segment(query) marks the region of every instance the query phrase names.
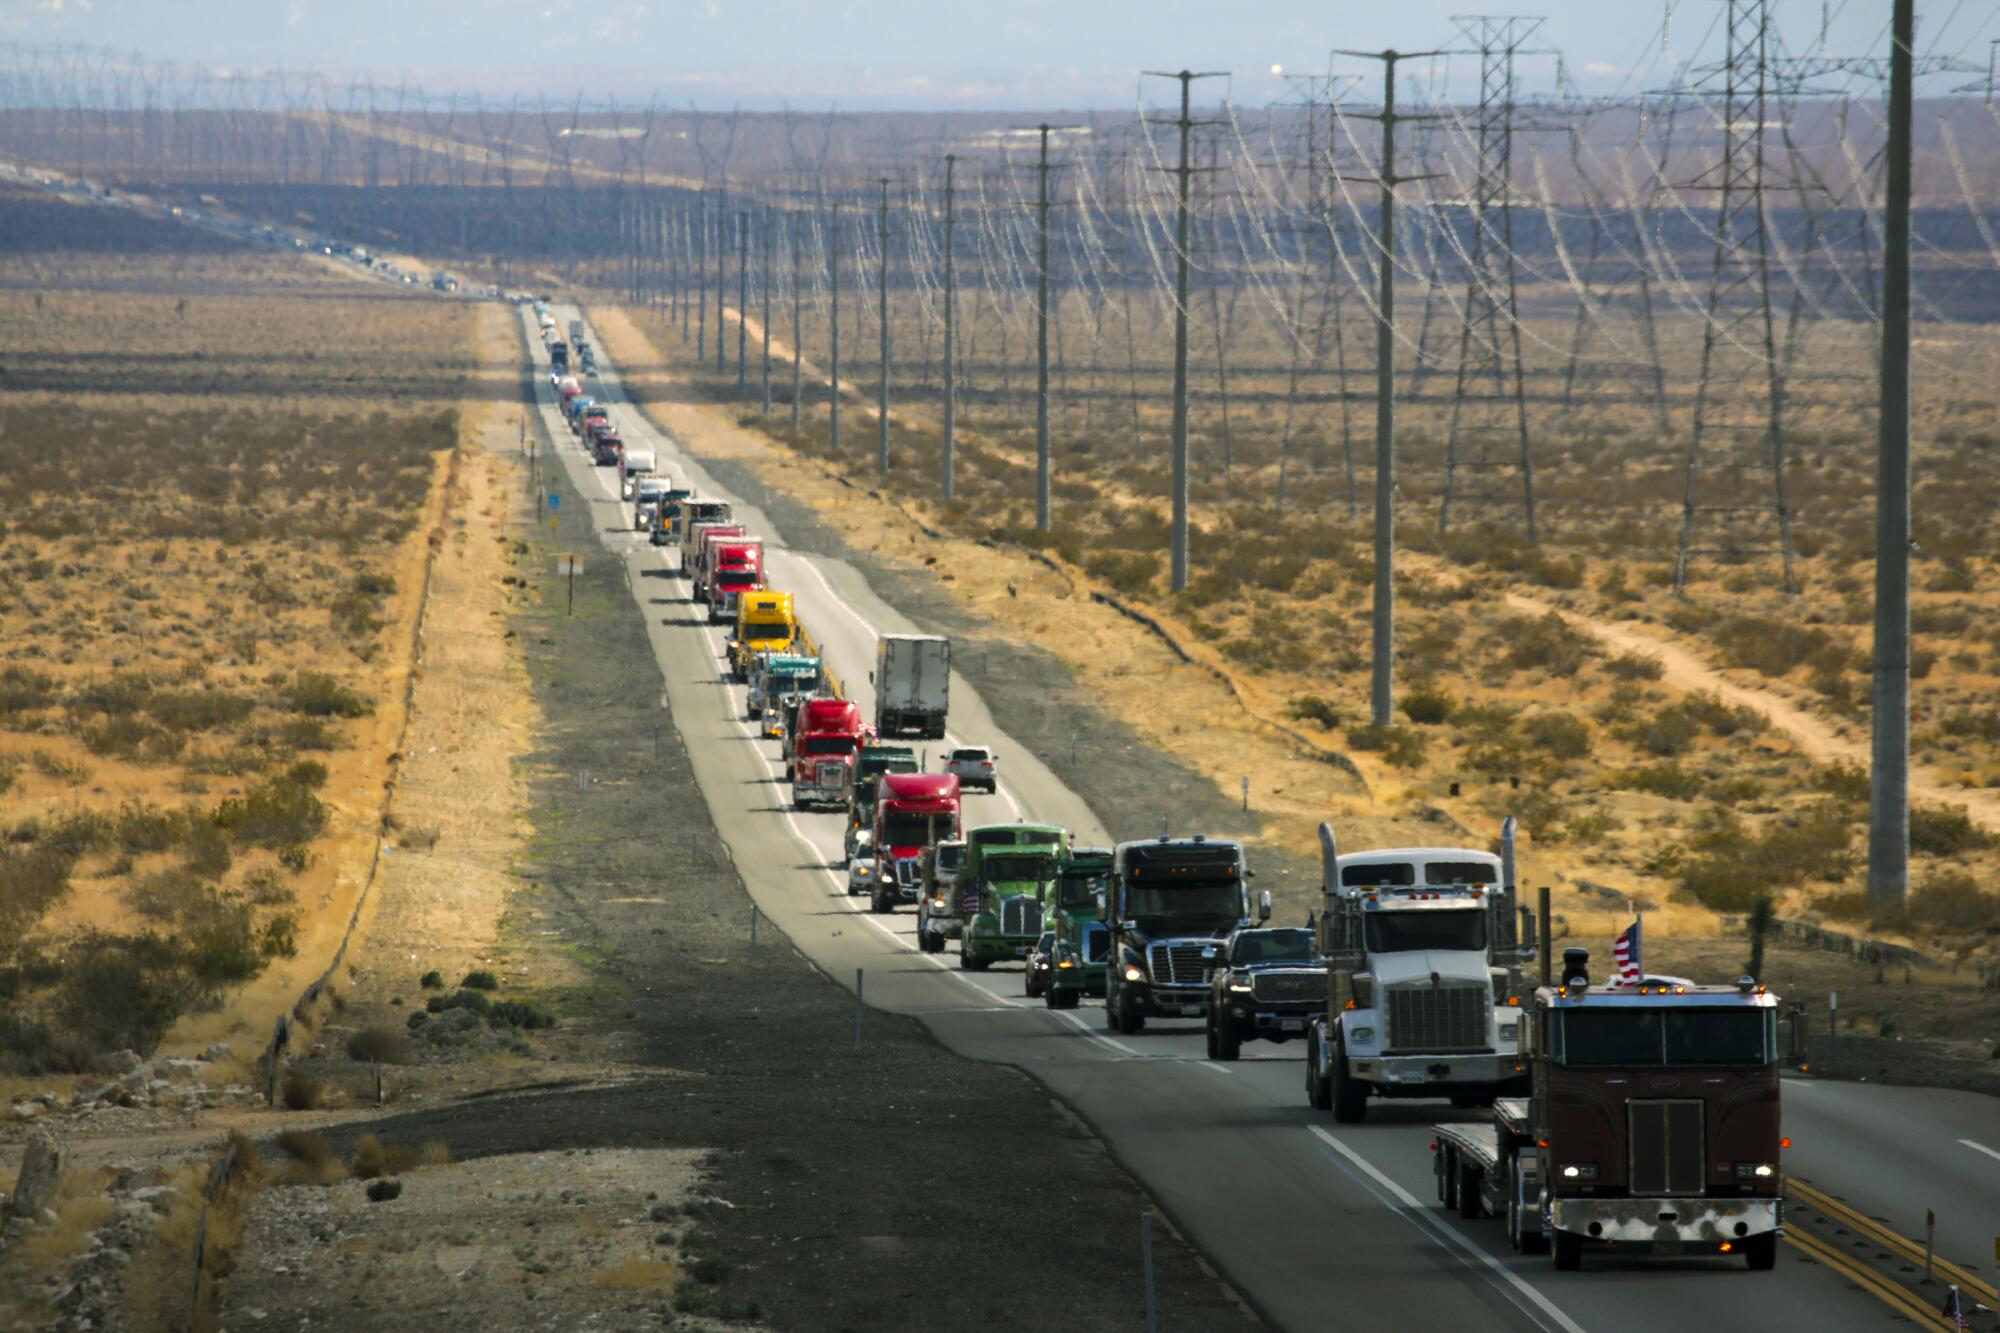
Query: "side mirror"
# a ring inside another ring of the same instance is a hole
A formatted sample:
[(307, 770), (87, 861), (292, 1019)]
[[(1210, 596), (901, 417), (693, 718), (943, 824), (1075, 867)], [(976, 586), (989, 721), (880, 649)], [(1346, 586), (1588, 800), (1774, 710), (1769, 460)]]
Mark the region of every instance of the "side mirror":
[(1260, 922), (1268, 921), (1272, 914), (1272, 899), (1269, 891), (1260, 891), (1258, 898), (1258, 918)]
[(1106, 909), (1107, 904), (1106, 899), (1106, 894), (1102, 891), (1095, 893), (1095, 898), (1097, 909), (1101, 916)]
[(875, 673), (871, 670), (868, 674), (868, 679), (871, 686), (875, 681)]

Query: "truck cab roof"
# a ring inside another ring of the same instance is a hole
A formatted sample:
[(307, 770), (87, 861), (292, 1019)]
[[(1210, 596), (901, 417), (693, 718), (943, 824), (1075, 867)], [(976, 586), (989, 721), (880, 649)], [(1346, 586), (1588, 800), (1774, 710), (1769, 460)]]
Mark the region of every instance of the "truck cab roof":
[(1536, 990), (1537, 1003), (1549, 1009), (1610, 1008), (1628, 1009), (1649, 1008), (1714, 1008), (1719, 1007), (1776, 1008), (1779, 999), (1765, 985), (1744, 979), (1733, 985), (1691, 984), (1648, 978), (1637, 987), (1613, 987), (1601, 985), (1540, 987)]
[(1406, 897), (1411, 890), (1444, 889), (1460, 893), (1473, 888), (1499, 888), (1503, 877), (1503, 858), (1489, 852), (1469, 848), (1413, 847), (1340, 854), (1335, 859), (1333, 875), (1338, 881), (1325, 887), (1344, 896), (1387, 892)]

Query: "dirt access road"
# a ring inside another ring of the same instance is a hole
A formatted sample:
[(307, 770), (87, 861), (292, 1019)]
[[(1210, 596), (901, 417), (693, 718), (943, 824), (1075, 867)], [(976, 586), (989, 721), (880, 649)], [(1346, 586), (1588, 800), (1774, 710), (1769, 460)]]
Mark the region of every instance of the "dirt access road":
[[(1731, 705), (1748, 706), (1766, 715), (1775, 728), (1787, 734), (1806, 755), (1819, 762), (1870, 766), (1869, 738), (1845, 734), (1845, 728), (1773, 689), (1739, 682), (1673, 638), (1631, 625), (1586, 616), (1511, 589), (1504, 597), (1511, 608), (1537, 617), (1554, 611), (1614, 653), (1635, 653), (1659, 659), (1663, 683), (1677, 690), (1714, 692)], [(1974, 820), (1990, 830), (2000, 830), (2000, 793), (1947, 784), (1931, 771), (1913, 765), (1909, 777), (1911, 798), (1963, 806)]]

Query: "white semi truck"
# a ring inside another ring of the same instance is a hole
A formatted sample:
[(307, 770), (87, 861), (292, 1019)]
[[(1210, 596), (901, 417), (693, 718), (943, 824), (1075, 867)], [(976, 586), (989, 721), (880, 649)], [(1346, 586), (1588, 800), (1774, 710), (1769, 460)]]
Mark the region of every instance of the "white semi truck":
[(1323, 898), (1316, 924), (1319, 953), (1328, 970), (1328, 1008), (1307, 1025), (1306, 1088), (1310, 1104), (1348, 1123), (1364, 1120), (1369, 1097), (1449, 1098), (1455, 1105), (1474, 1105), (1526, 1090), (1526, 1073), (1518, 1055), (1522, 963), (1534, 953), (1521, 947), (1514, 875), (1514, 819), (1503, 823), (1500, 854), (1463, 848), (1401, 848), (1341, 855), (1331, 826), (1322, 822)]
[(876, 666), (871, 679), (875, 693), (875, 724), (879, 736), (913, 736), (935, 739), (945, 736), (949, 697), (950, 641), (945, 637), (922, 635), (887, 635), (878, 640)]

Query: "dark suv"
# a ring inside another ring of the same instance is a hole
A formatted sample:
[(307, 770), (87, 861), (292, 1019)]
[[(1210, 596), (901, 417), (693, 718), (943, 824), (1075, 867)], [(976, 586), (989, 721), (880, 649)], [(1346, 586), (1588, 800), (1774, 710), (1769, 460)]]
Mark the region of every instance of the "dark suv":
[(1210, 1059), (1236, 1060), (1242, 1041), (1263, 1039), (1281, 1042), (1304, 1034), (1307, 1020), (1325, 1007), (1326, 970), (1314, 961), (1313, 934), (1309, 929), (1254, 926), (1240, 926), (1219, 946), (1211, 977), (1206, 1023), (1207, 1052)]

